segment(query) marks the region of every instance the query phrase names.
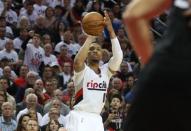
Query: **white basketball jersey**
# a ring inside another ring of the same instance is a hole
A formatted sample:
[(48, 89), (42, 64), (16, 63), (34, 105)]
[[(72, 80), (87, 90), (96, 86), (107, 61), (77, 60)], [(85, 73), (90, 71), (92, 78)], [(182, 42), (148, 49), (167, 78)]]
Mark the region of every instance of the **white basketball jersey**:
[(107, 90), (108, 88), (109, 81), (112, 75), (108, 68), (108, 66), (107, 64), (100, 67), (101, 74), (96, 74), (90, 67), (86, 66), (85, 65), (85, 69), (82, 72), (74, 74), (74, 80), (75, 88), (79, 90), (77, 92), (76, 90), (76, 95), (75, 97), (76, 103), (74, 107), (75, 110), (77, 110), (95, 113), (100, 114), (105, 103)]

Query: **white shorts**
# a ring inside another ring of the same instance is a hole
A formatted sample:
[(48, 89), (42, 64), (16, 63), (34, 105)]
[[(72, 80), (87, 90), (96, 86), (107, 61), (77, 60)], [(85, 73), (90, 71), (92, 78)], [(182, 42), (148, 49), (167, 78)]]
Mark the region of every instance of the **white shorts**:
[(104, 131), (103, 122), (102, 123), (102, 118), (101, 116), (97, 114), (91, 113), (80, 111), (72, 110), (66, 117), (66, 127), (67, 131)]

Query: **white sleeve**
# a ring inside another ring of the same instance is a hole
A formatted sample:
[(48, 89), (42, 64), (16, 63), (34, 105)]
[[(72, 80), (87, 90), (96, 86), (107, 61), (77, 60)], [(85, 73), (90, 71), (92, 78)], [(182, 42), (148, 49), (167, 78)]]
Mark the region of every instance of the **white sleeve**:
[(118, 71), (121, 64), (123, 58), (123, 54), (118, 40), (117, 37), (112, 39), (111, 38), (112, 48), (112, 53), (113, 55), (110, 59), (108, 63), (109, 68), (113, 71)]
[(88, 68), (86, 64), (85, 63), (85, 67), (82, 71), (78, 72), (75, 72), (74, 70), (74, 84), (75, 86), (79, 85), (82, 80), (83, 80), (85, 72), (87, 69)]

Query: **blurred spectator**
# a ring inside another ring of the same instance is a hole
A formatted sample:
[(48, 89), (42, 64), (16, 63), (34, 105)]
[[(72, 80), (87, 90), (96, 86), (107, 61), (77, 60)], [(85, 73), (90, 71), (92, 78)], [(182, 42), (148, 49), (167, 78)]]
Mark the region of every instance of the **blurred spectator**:
[(46, 131), (57, 131), (61, 126), (59, 122), (57, 121), (59, 120), (49, 120), (51, 121), (47, 124), (46, 129)]
[(33, 5), (34, 3), (31, 1), (26, 0), (25, 5), (25, 7), (20, 10), (20, 14), (19, 19), (20, 20), (22, 16), (26, 16), (29, 20), (31, 26), (33, 27), (33, 26), (36, 22), (36, 20), (38, 16), (37, 12), (35, 11)]
[(24, 97), (25, 91), (27, 88), (33, 88), (34, 85), (36, 80), (37, 80), (38, 76), (38, 74), (36, 72), (30, 71), (27, 73), (26, 80), (26, 85), (25, 83), (22, 87), (21, 85), (21, 88), (18, 88), (18, 90), (16, 94), (16, 100), (17, 102), (21, 102), (22, 101)]
[(8, 39), (6, 36), (6, 28), (4, 27), (0, 27), (0, 50), (4, 49), (6, 43)]
[(117, 90), (121, 93), (123, 89), (123, 84), (120, 78), (116, 77), (115, 77), (111, 80), (112, 88), (113, 88)]
[(67, 84), (67, 88), (63, 91), (63, 100), (65, 104), (71, 107), (71, 103), (74, 96), (75, 89), (74, 88), (74, 84), (72, 81)]
[(5, 44), (5, 48), (4, 49), (0, 51), (0, 60), (4, 59), (5, 58), (9, 60), (11, 62), (9, 64), (13, 67), (14, 67), (19, 64), (20, 64), (19, 60), (18, 59), (18, 55), (16, 51), (14, 50), (13, 45), (13, 41), (11, 40), (7, 40)]
[(47, 7), (45, 11), (45, 22), (46, 28), (51, 28), (52, 30), (53, 26), (53, 25), (56, 20), (55, 16), (54, 15), (54, 9), (51, 7)]
[(112, 131), (120, 131), (122, 129), (123, 119), (123, 113), (121, 108), (122, 104), (122, 99), (120, 95), (121, 94), (117, 94), (113, 96), (110, 103), (110, 107), (109, 111), (104, 112), (102, 115), (103, 120), (104, 124), (104, 128), (107, 130)]
[(35, 4), (33, 6), (35, 11), (37, 12), (38, 16), (43, 15), (45, 15), (45, 11), (47, 7), (48, 6), (43, 5), (43, 0), (35, 0)]
[(63, 96), (63, 94), (61, 90), (58, 89), (54, 91), (54, 98), (44, 106), (44, 113), (45, 113), (49, 112), (50, 108), (54, 107), (58, 108), (59, 106), (60, 110), (60, 113), (64, 116), (65, 116), (69, 113), (70, 109), (69, 106), (68, 106), (62, 102)]
[(41, 122), (41, 126), (46, 126), (49, 122), (51, 120), (57, 120), (59, 123), (60, 124), (63, 126), (65, 126), (65, 123), (66, 121), (64, 116), (60, 114), (60, 110), (61, 109), (57, 108), (52, 107), (49, 111), (49, 112), (44, 115)]
[(1, 85), (0, 89), (1, 87), (6, 94), (6, 100), (11, 103), (13, 107), (12, 107), (15, 114), (16, 110), (16, 102), (14, 97), (10, 95), (7, 91), (9, 87), (9, 84), (7, 79), (3, 77), (1, 78), (0, 79), (0, 85)]
[(44, 65), (51, 65), (51, 63), (56, 62), (57, 62), (57, 60), (56, 56), (52, 54), (53, 52), (52, 53), (53, 49), (53, 48), (51, 44), (50, 43), (46, 43), (48, 44), (44, 45), (45, 54), (43, 59)]
[(54, 86), (52, 81), (45, 81), (45, 91), (44, 95), (45, 99), (44, 98), (45, 103), (46, 103), (52, 99), (53, 98), (53, 94), (55, 89), (55, 86)]
[(13, 41), (13, 45), (16, 52), (17, 52), (18, 54), (21, 49), (21, 47), (24, 41), (26, 41), (28, 37), (28, 30), (25, 28), (21, 28), (19, 31), (19, 36), (14, 39)]
[(4, 102), (1, 107), (2, 111), (2, 116), (0, 118), (0, 129), (3, 131), (12, 131), (16, 130), (17, 124), (15, 120), (13, 118), (13, 107), (12, 103), (8, 102)]
[(11, 0), (6, 0), (5, 2), (4, 9), (5, 13), (6, 21), (12, 28), (16, 27), (18, 19), (17, 13), (13, 10), (12, 11), (12, 6), (11, 6), (13, 1)]
[(73, 65), (73, 61), (69, 55), (68, 52), (69, 49), (68, 49), (67, 45), (62, 45), (60, 48), (60, 55), (57, 57), (58, 61), (58, 62), (62, 69), (64, 67), (64, 63), (67, 62), (68, 62), (72, 65)]
[(13, 36), (13, 31), (11, 27), (7, 25), (6, 20), (6, 18), (2, 16), (0, 16), (0, 27), (5, 27), (5, 32), (6, 36), (8, 36), (13, 37), (14, 35)]
[(44, 51), (45, 50), (41, 47), (40, 46), (40, 41), (41, 43), (40, 36), (39, 34), (35, 34), (32, 39), (32, 43), (28, 43), (25, 51), (24, 64), (28, 65), (30, 71), (34, 71), (38, 73), (39, 73), (39, 67), (43, 59)]
[(26, 126), (26, 130), (29, 131), (40, 131), (40, 128), (38, 124), (38, 121), (34, 119), (29, 119)]
[(50, 30), (46, 27), (46, 23), (45, 16), (44, 15), (40, 15), (39, 17), (38, 15), (35, 25), (33, 27), (34, 31), (36, 32), (41, 36), (45, 35), (43, 34), (47, 34), (51, 35), (52, 34)]
[(17, 102), (16, 109), (16, 115), (22, 110), (26, 108), (26, 96), (29, 94), (34, 93), (34, 89), (32, 88), (27, 88), (25, 91), (24, 97), (22, 102), (18, 103)]
[(16, 131), (26, 131), (26, 127), (28, 122), (30, 118), (31, 117), (27, 114), (25, 114), (21, 116), (18, 122)]
[(71, 72), (72, 74), (72, 67), (71, 63), (67, 62), (64, 62), (63, 65), (62, 70), (64, 71), (60, 73), (59, 76), (59, 81), (62, 88), (61, 90), (67, 89), (66, 88), (67, 83), (71, 80), (72, 76)]
[(55, 46), (55, 51), (54, 49), (55, 53), (59, 54), (60, 53), (61, 55), (62, 48), (65, 44), (66, 45), (68, 49), (68, 53), (67, 51), (68, 54), (66, 54), (70, 57), (75, 53), (72, 47), (73, 40), (73, 36), (72, 32), (68, 30), (69, 31), (64, 32), (64, 34), (63, 35), (65, 36), (63, 36), (64, 40), (60, 42)]
[[(29, 111), (29, 110), (33, 110), (34, 111), (38, 121), (39, 123), (42, 119), (42, 115), (38, 112), (36, 112), (36, 108), (38, 101), (38, 99), (36, 95), (31, 93), (32, 94), (28, 94), (26, 97), (26, 108), (22, 110), (18, 113), (16, 118), (17, 120), (18, 121), (20, 117), (24, 114), (31, 113)], [(28, 114), (30, 115), (32, 114)]]
[[(33, 86), (34, 91), (38, 98), (38, 103), (42, 105), (46, 104), (45, 103), (45, 98), (43, 93), (45, 92), (44, 86), (44, 82), (40, 79), (38, 79), (35, 81), (34, 88)], [(42, 114), (42, 110), (40, 113)]]

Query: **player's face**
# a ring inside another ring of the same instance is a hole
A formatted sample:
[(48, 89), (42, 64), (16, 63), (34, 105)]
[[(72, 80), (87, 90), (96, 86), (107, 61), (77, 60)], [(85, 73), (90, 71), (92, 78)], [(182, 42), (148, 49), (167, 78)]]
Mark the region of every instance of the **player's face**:
[(88, 56), (88, 60), (93, 61), (100, 61), (102, 58), (102, 50), (101, 46), (95, 43), (93, 43), (89, 49)]

